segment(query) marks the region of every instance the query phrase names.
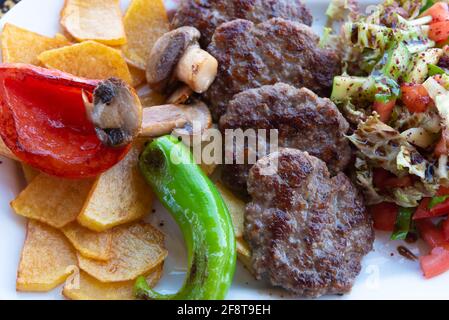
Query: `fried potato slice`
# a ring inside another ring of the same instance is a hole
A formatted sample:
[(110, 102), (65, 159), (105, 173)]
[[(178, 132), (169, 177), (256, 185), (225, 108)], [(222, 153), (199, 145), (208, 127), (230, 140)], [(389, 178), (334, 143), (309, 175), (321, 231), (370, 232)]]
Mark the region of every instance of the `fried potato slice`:
[(131, 85), (135, 88), (144, 83), (145, 81), (146, 83), (146, 76), (145, 71), (137, 68), (129, 64), (128, 67), (131, 75), (131, 79), (132, 79)]
[(3, 156), (14, 160), (18, 160), (16, 156), (12, 153), (8, 147), (6, 146), (1, 137), (0, 138), (0, 156)]
[[(66, 298), (74, 300), (135, 300), (136, 298), (134, 294), (134, 287), (135, 281), (130, 281), (110, 283), (105, 283), (98, 280), (84, 272), (82, 270), (80, 274), (79, 288), (75, 288), (68, 285), (65, 286), (62, 293)], [(147, 277), (147, 281), (150, 287), (154, 287), (159, 281), (162, 276), (163, 264), (159, 264)]]
[(246, 267), (248, 271), (254, 274), (253, 268), (252, 266), (251, 251), (248, 245), (244, 239), (242, 238), (237, 238), (236, 241), (236, 246), (238, 258), (242, 264)]
[(217, 182), (216, 186), (223, 198), (229, 210), (232, 220), (234, 227), (235, 235), (237, 239), (243, 237), (244, 225), (244, 217), (246, 208), (246, 204), (238, 198), (221, 183)]
[(74, 38), (79, 41), (92, 40), (100, 42), (109, 45), (122, 45), (126, 43), (126, 40), (119, 0), (66, 0), (61, 15), (61, 24), (66, 31)]
[(64, 234), (69, 240), (78, 252), (85, 257), (97, 260), (101, 260), (105, 261), (111, 258), (112, 232), (108, 231), (99, 233), (90, 230), (81, 226), (78, 223), (74, 222), (69, 224), (61, 229)]
[(78, 218), (78, 222), (82, 225), (92, 230), (99, 232), (104, 231), (118, 225), (141, 219), (146, 214), (150, 212), (154, 196), (150, 188), (141, 174), (138, 165), (138, 158), (143, 145), (141, 144), (136, 144), (122, 161), (112, 168), (98, 177), (86, 201), (82, 211)]
[(169, 23), (164, 5), (163, 0), (133, 0), (130, 5), (125, 15), (124, 20), (125, 31), (128, 43), (124, 45), (122, 49), (128, 61), (136, 67), (145, 70), (148, 59), (152, 48), (155, 42), (164, 34), (169, 31)]
[(40, 171), (26, 164), (22, 163), (22, 170), (27, 184), (31, 183), (32, 180), (40, 174)]
[(113, 234), (112, 239), (112, 258), (107, 261), (100, 261), (86, 258), (78, 253), (78, 260), (80, 268), (98, 280), (105, 282), (118, 282), (134, 280), (139, 276), (146, 274), (162, 263), (166, 256), (167, 252), (163, 245), (164, 239), (164, 235), (159, 231), (148, 224), (144, 223), (136, 223), (134, 224), (117, 227), (112, 230)]
[(39, 59), (45, 67), (59, 70), (81, 77), (92, 79), (105, 79), (111, 77), (117, 77), (131, 84), (132, 80), (127, 64), (120, 51), (94, 41), (88, 41), (68, 46), (43, 52), (39, 55)]
[(54, 177), (44, 174), (39, 174), (19, 195), (16, 199), (11, 202), (11, 206), (17, 214), (22, 216), (40, 221), (56, 228), (61, 228), (73, 221), (75, 221), (81, 210), (89, 192), (93, 184), (93, 179), (79, 180), (71, 180)]
[(30, 31), (6, 22), (1, 37), (1, 42), (3, 62), (6, 63), (23, 63), (37, 65), (41, 65), (37, 55), (45, 51), (70, 45), (70, 42), (63, 36), (59, 34), (52, 38), (47, 37)]
[(77, 266), (76, 252), (61, 232), (51, 227), (36, 221), (30, 220), (27, 227), (27, 233), (18, 270), (16, 285), (17, 291), (49, 291), (61, 284), (70, 274), (74, 266)]

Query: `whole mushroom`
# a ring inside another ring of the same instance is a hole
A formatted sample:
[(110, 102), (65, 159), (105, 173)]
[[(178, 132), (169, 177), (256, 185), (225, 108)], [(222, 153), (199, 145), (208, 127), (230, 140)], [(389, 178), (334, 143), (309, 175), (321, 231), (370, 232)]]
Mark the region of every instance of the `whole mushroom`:
[(201, 36), (200, 32), (195, 27), (181, 27), (165, 34), (159, 38), (152, 49), (147, 66), (146, 73), (147, 81), (152, 89), (164, 93), (171, 89), (178, 81), (185, 83), (196, 93), (204, 93), (214, 81), (216, 77), (218, 69), (218, 61), (206, 51), (201, 49), (198, 42)]
[(142, 105), (134, 89), (121, 80), (116, 78), (111, 78), (100, 82), (93, 92), (93, 101), (92, 103), (84, 92), (83, 98), (87, 114), (94, 126), (98, 137), (103, 144), (112, 147), (120, 147), (130, 143), (140, 134), (142, 119)]

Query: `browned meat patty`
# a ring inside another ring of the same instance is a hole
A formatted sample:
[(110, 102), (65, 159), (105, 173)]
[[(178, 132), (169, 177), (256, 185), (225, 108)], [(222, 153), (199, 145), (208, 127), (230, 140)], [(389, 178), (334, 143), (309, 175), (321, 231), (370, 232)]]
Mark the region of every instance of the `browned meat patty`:
[(246, 20), (236, 20), (224, 24), (217, 28), (208, 50), (219, 62), (219, 68), (217, 78), (205, 95), (216, 121), (225, 112), (226, 105), (234, 95), (247, 89), (283, 82), (296, 86), (309, 88), (320, 96), (329, 96), (334, 76), (340, 74), (340, 61), (335, 53), (329, 50), (318, 48), (319, 37), (314, 34), (311, 28), (303, 24), (276, 18), (258, 25)]
[(224, 23), (237, 19), (245, 19), (257, 23), (263, 22), (273, 18), (282, 18), (303, 23), (310, 26), (313, 20), (311, 13), (300, 0), (183, 0), (180, 5), (171, 23), (174, 29), (183, 26), (194, 26), (202, 33), (201, 44), (205, 47), (209, 44), (215, 30), (219, 26)]
[[(278, 129), (279, 147), (285, 147), (299, 149), (310, 153), (326, 162), (333, 175), (345, 169), (351, 158), (351, 149), (348, 141), (345, 136), (349, 128), (349, 124), (339, 111), (333, 102), (326, 98), (321, 98), (307, 88), (298, 89), (283, 83), (248, 90), (236, 95), (227, 107), (227, 112), (221, 119), (219, 125), (222, 132), (228, 129), (240, 129), (244, 130), (251, 129)], [(248, 173), (251, 165), (232, 164), (224, 166), (222, 178), (225, 183), (234, 190), (241, 193), (245, 193)]]
[[(245, 237), (252, 250), (252, 264), (258, 279), (269, 279), (273, 285), (280, 286), (298, 295), (310, 297), (316, 297), (326, 294), (341, 294), (349, 292), (361, 268), (361, 261), (364, 255), (371, 251), (374, 238), (372, 223), (363, 202), (363, 198), (343, 173), (331, 178), (324, 162), (299, 150), (291, 149), (282, 149), (262, 159), (251, 170), (248, 182), (248, 189), (253, 201), (247, 204), (245, 222)], [(262, 175), (265, 168), (272, 165), (278, 160), (278, 172), (270, 176)]]

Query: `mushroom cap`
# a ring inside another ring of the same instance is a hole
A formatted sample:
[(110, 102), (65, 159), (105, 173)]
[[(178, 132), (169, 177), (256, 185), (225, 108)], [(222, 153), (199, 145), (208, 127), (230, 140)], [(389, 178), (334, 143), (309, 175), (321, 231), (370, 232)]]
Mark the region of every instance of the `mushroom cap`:
[(89, 116), (95, 127), (97, 135), (103, 144), (113, 147), (120, 147), (128, 144), (132, 142), (134, 138), (138, 136), (141, 128), (142, 116), (142, 106), (138, 97), (134, 89), (121, 80), (116, 78), (111, 78), (100, 82), (94, 91), (93, 96), (93, 103), (85, 101)]
[(195, 28), (186, 26), (174, 30), (164, 34), (162, 37), (158, 39), (153, 47), (147, 63), (146, 74), (147, 80), (151, 88), (159, 92), (166, 92), (169, 87), (174, 83), (174, 72), (178, 63), (188, 48), (193, 45), (198, 45), (198, 41), (201, 36), (200, 32)]

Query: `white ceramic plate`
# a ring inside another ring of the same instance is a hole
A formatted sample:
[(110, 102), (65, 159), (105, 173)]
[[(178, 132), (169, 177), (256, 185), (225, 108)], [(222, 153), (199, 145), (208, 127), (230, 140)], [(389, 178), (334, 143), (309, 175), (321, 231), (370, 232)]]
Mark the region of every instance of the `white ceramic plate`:
[[(330, 299), (449, 299), (449, 273), (431, 280), (423, 280), (418, 263), (409, 261), (401, 257), (395, 249), (402, 243), (388, 241), (388, 235), (378, 233), (374, 249), (363, 261), (363, 267), (351, 293), (342, 297), (326, 297)], [(60, 287), (49, 293), (17, 293), (15, 287), (16, 271), (25, 234), (25, 220), (15, 215), (9, 207), (9, 203), (25, 185), (20, 168), (12, 161), (0, 157), (0, 227), (0, 300), (7, 299), (63, 299)], [(45, 35), (52, 36), (59, 30), (58, 19), (64, 0), (23, 0), (0, 21), (0, 29), (6, 21)], [(156, 226), (164, 225), (160, 228), (167, 236), (167, 246), (170, 254), (165, 265), (164, 276), (157, 289), (166, 293), (176, 291), (181, 285), (184, 277), (186, 257), (182, 238), (177, 227), (163, 208), (159, 204), (155, 206), (156, 213), (149, 218)], [(295, 298), (282, 291), (271, 288), (268, 284), (255, 281), (243, 267), (239, 264), (233, 284), (228, 296), (229, 299), (264, 299)], [(325, 18), (324, 14), (328, 3), (328, 0), (306, 0), (307, 5), (312, 9), (315, 19), (314, 28), (317, 32), (321, 32)], [(420, 249), (415, 245), (406, 245), (419, 256)], [(129, 0), (122, 0), (123, 10), (127, 7)], [(366, 5), (377, 1), (362, 1)], [(167, 3), (168, 7), (172, 7), (172, 3)]]

